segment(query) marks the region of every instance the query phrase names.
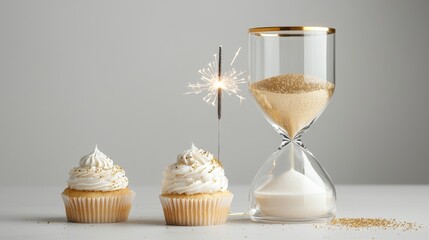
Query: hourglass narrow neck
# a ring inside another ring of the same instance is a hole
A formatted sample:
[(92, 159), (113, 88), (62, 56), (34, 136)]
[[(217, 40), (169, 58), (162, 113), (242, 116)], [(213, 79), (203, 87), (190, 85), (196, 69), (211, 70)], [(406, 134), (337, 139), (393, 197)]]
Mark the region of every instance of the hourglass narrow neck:
[(286, 134), (281, 133), (282, 141), (280, 147), (279, 145), (279, 150), (283, 148), (287, 145), (292, 142), (302, 147), (304, 147), (304, 146), (301, 139), (302, 137), (302, 131), (300, 131), (292, 138), (291, 138)]

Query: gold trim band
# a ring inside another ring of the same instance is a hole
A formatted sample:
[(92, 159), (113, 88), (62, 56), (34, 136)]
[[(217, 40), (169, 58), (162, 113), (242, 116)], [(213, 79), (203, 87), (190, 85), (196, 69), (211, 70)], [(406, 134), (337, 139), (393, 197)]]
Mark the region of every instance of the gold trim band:
[[(336, 32), (337, 31), (333, 28), (324, 27), (304, 26), (276, 26), (272, 27), (263, 27), (251, 28), (249, 29), (249, 33), (256, 33), (269, 32), (290, 31), (305, 31), (320, 32), (324, 32), (328, 34), (332, 34)], [(274, 35), (283, 36), (281, 35), (289, 36), (289, 34), (276, 34)]]

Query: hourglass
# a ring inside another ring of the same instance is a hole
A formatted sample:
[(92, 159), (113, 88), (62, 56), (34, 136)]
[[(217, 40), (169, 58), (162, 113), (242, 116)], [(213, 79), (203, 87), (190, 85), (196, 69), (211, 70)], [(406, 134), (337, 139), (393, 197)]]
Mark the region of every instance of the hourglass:
[(335, 88), (335, 29), (322, 27), (265, 27), (249, 29), (250, 73), (250, 92), (262, 110), (266, 119), (282, 137), (282, 144), (261, 167), (254, 178), (250, 190), (250, 216), (252, 220), (256, 221), (290, 223), (327, 221), (334, 217), (336, 208), (335, 201), (336, 197), (335, 188), (331, 179), (320, 163), (315, 158), (309, 150), (305, 148), (301, 140), (302, 135), (320, 115), (328, 104)]

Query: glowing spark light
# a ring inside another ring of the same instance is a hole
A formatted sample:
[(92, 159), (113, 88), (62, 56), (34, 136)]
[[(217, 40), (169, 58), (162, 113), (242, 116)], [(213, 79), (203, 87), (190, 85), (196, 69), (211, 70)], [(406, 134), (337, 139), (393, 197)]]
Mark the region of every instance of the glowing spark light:
[[(204, 101), (214, 106), (218, 97), (218, 90), (220, 89), (229, 95), (234, 95), (240, 99), (240, 104), (245, 98), (240, 95), (241, 90), (238, 85), (246, 82), (245, 78), (243, 77), (244, 71), (238, 71), (233, 68), (221, 74), (221, 78), (219, 80), (217, 68), (218, 55), (214, 53), (214, 60), (208, 64), (205, 68), (201, 69), (198, 71), (201, 75), (200, 79), (202, 83), (198, 82), (195, 84), (188, 83), (188, 87), (192, 90), (184, 94), (198, 94), (202, 92), (207, 92), (207, 95), (203, 97)], [(241, 49), (241, 46), (235, 54), (230, 66), (233, 64), (237, 56)]]

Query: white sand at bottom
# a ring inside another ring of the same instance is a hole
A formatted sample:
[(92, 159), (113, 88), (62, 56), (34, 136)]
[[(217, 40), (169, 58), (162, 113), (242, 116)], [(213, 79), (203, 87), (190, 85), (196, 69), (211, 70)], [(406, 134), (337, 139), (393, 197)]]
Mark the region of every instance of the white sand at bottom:
[(291, 218), (289, 219), (309, 218), (322, 216), (328, 213), (330, 209), (328, 205), (326, 190), (322, 187), (317, 185), (310, 179), (298, 171), (291, 169), (276, 178), (255, 192), (256, 199), (262, 213), (267, 216)]

